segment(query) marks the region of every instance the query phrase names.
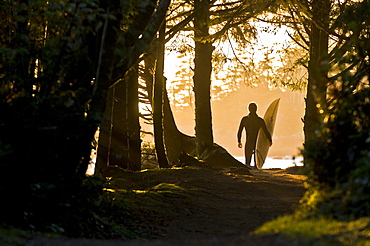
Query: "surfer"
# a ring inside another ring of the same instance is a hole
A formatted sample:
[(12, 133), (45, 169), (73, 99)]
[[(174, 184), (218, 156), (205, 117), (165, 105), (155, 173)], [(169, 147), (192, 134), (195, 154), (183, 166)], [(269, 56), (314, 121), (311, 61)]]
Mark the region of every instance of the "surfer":
[(248, 107), (250, 113), (242, 118), (237, 135), (238, 145), (239, 148), (242, 148), (243, 146), (241, 142), (242, 132), (245, 127), (246, 133), (246, 141), (244, 150), (245, 154), (245, 164), (250, 167), (251, 159), (252, 155), (255, 150), (258, 133), (260, 128), (262, 128), (266, 136), (270, 143), (270, 147), (272, 144), (272, 139), (270, 134), (267, 129), (265, 121), (257, 115), (257, 105), (254, 103), (250, 103)]

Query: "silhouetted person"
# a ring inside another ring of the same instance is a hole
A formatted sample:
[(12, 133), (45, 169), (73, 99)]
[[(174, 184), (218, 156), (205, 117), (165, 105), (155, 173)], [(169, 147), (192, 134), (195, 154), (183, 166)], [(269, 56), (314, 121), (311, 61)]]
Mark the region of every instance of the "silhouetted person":
[(245, 154), (245, 165), (250, 166), (252, 154), (255, 152), (256, 144), (258, 133), (260, 128), (262, 128), (270, 142), (270, 145), (272, 145), (272, 141), (271, 136), (267, 129), (265, 122), (262, 118), (257, 115), (257, 105), (254, 103), (250, 103), (248, 107), (250, 113), (242, 118), (237, 135), (238, 145), (239, 148), (242, 148), (243, 146), (241, 142), (242, 132), (245, 127), (246, 133), (246, 137), (245, 150), (244, 148)]

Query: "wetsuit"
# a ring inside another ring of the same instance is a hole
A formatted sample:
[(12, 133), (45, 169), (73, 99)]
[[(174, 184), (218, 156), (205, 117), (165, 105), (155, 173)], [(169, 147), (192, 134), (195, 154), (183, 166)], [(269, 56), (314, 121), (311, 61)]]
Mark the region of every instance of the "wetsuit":
[(265, 133), (266, 136), (269, 140), (271, 144), (272, 142), (271, 136), (268, 131), (264, 120), (255, 113), (250, 113), (250, 114), (242, 118), (237, 135), (238, 143), (240, 143), (241, 142), (242, 132), (245, 127), (246, 131), (246, 142), (244, 147), (245, 155), (245, 163), (246, 165), (250, 165), (251, 161), (251, 157), (256, 147), (256, 143), (258, 134), (260, 128), (262, 128)]

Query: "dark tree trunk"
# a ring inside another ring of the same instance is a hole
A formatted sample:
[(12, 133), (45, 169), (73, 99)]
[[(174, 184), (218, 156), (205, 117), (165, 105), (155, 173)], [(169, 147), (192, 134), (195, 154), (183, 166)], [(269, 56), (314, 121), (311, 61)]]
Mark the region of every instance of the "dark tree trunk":
[[(140, 55), (148, 50), (151, 41), (158, 30), (165, 17), (166, 12), (169, 5), (170, 0), (161, 0), (157, 7), (157, 11), (153, 14), (156, 5), (154, 0), (150, 0), (144, 7), (139, 10), (139, 14), (135, 16), (135, 20), (131, 28), (126, 32), (124, 45), (127, 49), (125, 58), (120, 62), (123, 64), (115, 69), (113, 77), (118, 79), (124, 77), (126, 100), (123, 102), (126, 103), (126, 112), (125, 122), (121, 122), (116, 124), (126, 124), (126, 131), (128, 144), (124, 153), (111, 152), (111, 155), (122, 156), (127, 159), (127, 168), (135, 171), (137, 170), (141, 170), (141, 144), (140, 133), (139, 112), (138, 81), (138, 66), (137, 62)], [(145, 17), (152, 15), (150, 19)], [(116, 137), (113, 135), (112, 139)]]
[(211, 113), (211, 98), (210, 94), (211, 84), (212, 60), (212, 53), (214, 48), (210, 39), (209, 41), (209, 28), (208, 24), (210, 21), (210, 15), (209, 11), (210, 5), (210, 0), (195, 0), (194, 5), (194, 10), (195, 14), (194, 19), (195, 54), (194, 64), (195, 64), (193, 81), (194, 79), (195, 107), (195, 130), (197, 142), (197, 155), (200, 156), (204, 151), (207, 148), (213, 147), (212, 118)]
[(127, 93), (127, 131), (129, 144), (128, 151), (128, 160), (129, 168), (134, 171), (141, 170), (141, 143), (140, 134), (139, 111), (138, 83), (138, 65), (134, 65), (129, 71), (126, 79)]
[[(114, 95), (113, 88), (109, 87), (113, 83), (112, 76), (115, 65), (113, 57), (117, 41), (117, 30), (119, 30), (120, 24), (120, 19), (115, 20), (106, 20), (101, 36), (101, 48), (98, 61), (96, 78), (94, 86), (92, 99), (89, 117), (96, 120), (101, 123), (99, 136), (97, 156), (97, 160), (95, 168), (95, 175), (99, 176), (103, 173), (107, 166), (109, 161), (109, 156), (111, 129), (111, 117), (113, 110), (113, 104), (112, 106)], [(118, 4), (114, 6), (110, 5), (107, 9), (120, 9)]]
[(129, 168), (128, 162), (128, 151), (130, 147), (128, 141), (128, 135), (127, 102), (127, 83), (126, 79), (116, 84), (113, 88), (112, 108), (111, 121), (111, 127), (109, 147), (109, 166), (117, 166), (121, 168), (125, 169)]
[[(29, 52), (18, 52), (14, 60), (15, 64), (13, 74), (14, 74), (15, 90), (23, 90), (23, 96), (30, 97), (32, 93), (32, 83), (30, 83), (30, 76), (33, 72), (31, 69), (29, 72), (30, 61), (31, 63), (31, 57)], [(30, 40), (23, 37), (29, 37), (29, 29), (28, 25), (29, 19), (29, 14), (27, 10), (22, 10), (16, 13), (18, 16), (23, 18), (17, 18), (17, 21), (15, 23), (15, 29), (14, 34), (12, 33), (9, 35), (13, 35), (10, 45), (13, 48), (22, 48), (30, 46), (29, 41)], [(22, 0), (17, 4), (21, 5), (22, 4), (27, 5), (29, 4), (27, 0)]]
[(312, 3), (313, 23), (311, 24), (310, 37), (310, 58), (308, 68), (308, 73), (309, 73), (307, 90), (306, 105), (306, 109), (304, 123), (305, 144), (308, 144), (310, 140), (315, 138), (315, 132), (319, 130), (322, 122), (321, 115), (326, 109), (327, 74), (328, 72), (328, 36), (327, 32), (323, 30), (323, 27), (328, 28), (329, 22), (330, 0), (314, 0)]
[[(167, 79), (163, 78), (163, 103), (162, 112), (163, 138), (165, 150), (166, 155), (169, 166), (175, 165), (183, 148), (181, 138), (183, 134), (179, 131), (176, 125), (172, 112), (168, 98), (165, 83)], [(154, 109), (153, 95), (154, 87), (154, 83), (152, 73), (150, 72), (154, 70), (155, 59), (151, 56), (148, 56), (145, 60), (145, 76), (146, 88), (148, 95), (149, 101)]]
[(185, 153), (192, 155), (190, 156), (195, 156), (196, 152), (196, 141), (195, 137), (184, 134), (177, 128), (176, 124), (170, 105), (166, 89), (164, 92), (164, 117), (163, 121), (164, 127), (164, 138), (167, 158), (171, 166), (179, 164), (179, 158), (182, 152), (187, 152)]
[[(148, 50), (149, 45), (158, 29), (165, 16), (170, 0), (161, 0), (157, 6), (157, 11), (153, 14), (155, 7), (154, 1), (152, 0), (139, 11), (139, 15), (134, 18), (136, 20), (127, 32), (125, 37), (127, 50), (124, 60), (123, 65), (117, 67), (108, 65), (115, 65), (114, 54), (117, 38), (109, 35), (117, 33), (111, 31), (111, 25), (108, 25), (103, 52), (102, 66), (100, 70), (102, 79), (97, 78), (97, 80), (94, 97), (92, 101), (93, 116), (102, 117), (99, 113), (104, 112), (109, 87), (118, 80), (125, 77), (124, 82), (119, 82), (125, 84), (125, 92), (127, 96), (125, 100), (127, 113), (125, 118), (126, 130), (127, 138), (124, 142), (128, 142), (126, 153), (112, 153), (110, 150), (111, 142), (106, 142), (113, 138), (110, 132), (105, 136), (99, 135), (103, 138), (101, 145), (98, 149), (97, 165), (98, 173), (100, 172), (99, 168), (107, 167), (107, 161), (109, 164), (109, 156), (116, 155), (120, 155), (125, 156), (128, 168), (135, 170), (141, 170), (141, 147), (139, 118), (138, 101), (138, 72), (137, 61), (140, 55)], [(103, 122), (101, 134), (105, 134), (107, 129), (110, 128), (110, 121), (104, 122), (105, 118)], [(115, 31), (120, 30), (120, 26), (114, 26)], [(149, 22), (145, 17), (152, 15)], [(137, 40), (142, 33), (143, 39)], [(110, 117), (110, 113), (107, 111), (106, 116)], [(106, 71), (107, 66), (110, 70)], [(128, 71), (131, 67), (132, 71)], [(107, 107), (108, 110), (112, 107)], [(112, 10), (117, 9), (113, 7)]]
[[(179, 156), (183, 149), (190, 149), (184, 147), (184, 143), (183, 139), (185, 136), (191, 139), (195, 139), (193, 137), (187, 136), (181, 133), (178, 129), (175, 122), (170, 105), (168, 98), (165, 83), (167, 79), (163, 78), (163, 103), (162, 112), (163, 138), (165, 150), (167, 161), (170, 167), (178, 163)], [(154, 68), (155, 60), (152, 56), (148, 56), (145, 60), (145, 75), (146, 89), (148, 94), (149, 100), (154, 109), (153, 95), (154, 87), (153, 77), (151, 72)], [(190, 152), (194, 155), (194, 150)]]
[(110, 88), (107, 100), (107, 105), (104, 117), (102, 121), (99, 138), (98, 154), (95, 172), (98, 175), (104, 174), (107, 167), (112, 167), (116, 166), (124, 169), (137, 170), (141, 169), (141, 149), (139, 117), (138, 100), (138, 80), (137, 67), (133, 67), (127, 74), (126, 78)]
[(105, 112), (100, 124), (99, 133), (96, 163), (95, 166), (95, 170), (94, 174), (97, 176), (101, 176), (105, 171), (109, 164), (110, 136), (111, 138), (111, 122), (113, 110), (113, 105), (114, 90), (112, 86), (108, 92)]
[(160, 27), (159, 36), (157, 52), (157, 58), (155, 76), (155, 78), (153, 104), (154, 105), (153, 110), (154, 137), (157, 158), (160, 168), (168, 168), (169, 166), (165, 151), (164, 145), (163, 134), (163, 101), (164, 79), (164, 64), (165, 42), (165, 29), (166, 25), (164, 21), (161, 28)]
[[(126, 51), (126, 56), (120, 61), (121, 65), (116, 67), (113, 78), (120, 78), (133, 66), (138, 63), (140, 55), (141, 55), (149, 50), (151, 43), (158, 31), (164, 19), (165, 19), (167, 10), (171, 1), (172, 0), (160, 0), (157, 6), (156, 12), (150, 13), (151, 7), (155, 6), (155, 0), (150, 0), (145, 8), (141, 9), (135, 19), (140, 21), (135, 22), (132, 27), (126, 34), (124, 38), (126, 42), (130, 42), (130, 45), (124, 44), (129, 47)], [(147, 18), (151, 16), (151, 18)]]

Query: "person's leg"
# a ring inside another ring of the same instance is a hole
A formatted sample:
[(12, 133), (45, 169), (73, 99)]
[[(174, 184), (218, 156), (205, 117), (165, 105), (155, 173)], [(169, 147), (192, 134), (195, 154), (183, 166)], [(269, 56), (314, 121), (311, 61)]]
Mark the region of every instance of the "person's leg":
[(246, 142), (245, 147), (245, 165), (250, 166), (252, 154), (253, 152), (253, 148), (251, 148)]
[(252, 166), (256, 169), (258, 169), (256, 165), (257, 161), (256, 163), (256, 156), (257, 152), (256, 154), (256, 149), (253, 150), (253, 154), (254, 166)]

